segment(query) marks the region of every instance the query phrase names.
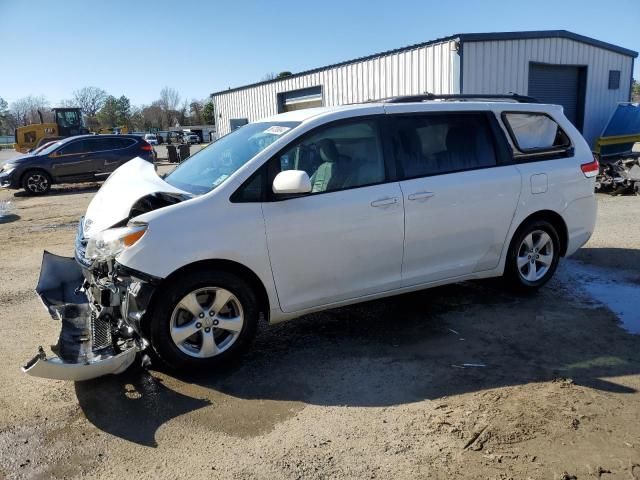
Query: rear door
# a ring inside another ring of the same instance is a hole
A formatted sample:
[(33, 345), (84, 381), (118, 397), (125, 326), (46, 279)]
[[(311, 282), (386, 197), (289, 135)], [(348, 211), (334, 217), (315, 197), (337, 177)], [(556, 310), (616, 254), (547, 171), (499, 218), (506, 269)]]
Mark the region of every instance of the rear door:
[(521, 188), (521, 175), (513, 164), (504, 136), (499, 130), (495, 116), (489, 112), (441, 113), (412, 113), (391, 115), (393, 130), (393, 149), (403, 179), (401, 183), (405, 207), (405, 239), (402, 269), (403, 286), (407, 286), (453, 278), (497, 267), (517, 204)]
[(270, 161), (266, 184), (269, 193), (274, 176), (282, 170), (294, 169), (306, 171), (311, 178), (312, 193), (290, 197), (273, 197), (262, 204), (271, 266), (282, 311), (290, 312), (364, 296), (395, 288), (400, 285), (404, 227), (404, 216), (401, 189), (385, 162), (377, 117), (366, 119), (354, 119), (318, 128), (293, 143)]
[(136, 155), (132, 148), (136, 144), (136, 140), (130, 138), (126, 138), (111, 138), (109, 144), (109, 149), (104, 158), (103, 171), (108, 174), (112, 173), (116, 169), (124, 163), (135, 157)]

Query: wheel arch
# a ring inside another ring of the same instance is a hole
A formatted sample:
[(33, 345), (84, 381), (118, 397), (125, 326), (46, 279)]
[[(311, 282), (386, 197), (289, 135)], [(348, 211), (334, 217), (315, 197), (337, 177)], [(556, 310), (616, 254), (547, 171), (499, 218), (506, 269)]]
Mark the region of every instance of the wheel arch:
[[(251, 287), (255, 290), (259, 306), (259, 311), (263, 314), (265, 319), (269, 322), (270, 303), (268, 294), (263, 282), (254, 271), (242, 264), (231, 260), (215, 259), (198, 261), (182, 266), (160, 281), (152, 295), (149, 302), (149, 312), (153, 307), (157, 298), (162, 295), (165, 288), (178, 277), (197, 271), (223, 271), (237, 275), (249, 283)], [(142, 328), (144, 332), (148, 334), (149, 320), (150, 315), (145, 314)]]
[(531, 221), (540, 220), (546, 221), (552, 224), (558, 235), (560, 243), (560, 252), (561, 256), (565, 256), (568, 245), (568, 229), (565, 221), (559, 213), (551, 210), (540, 210), (531, 214), (522, 220), (512, 236), (511, 243), (524, 226)]
[(31, 172), (38, 171), (43, 172), (48, 175), (48, 176), (53, 184), (54, 178), (50, 171), (49, 171), (45, 168), (41, 166), (31, 166), (26, 168), (25, 169), (22, 173), (21, 173), (19, 181), (20, 186), (22, 186), (25, 179), (27, 175)]

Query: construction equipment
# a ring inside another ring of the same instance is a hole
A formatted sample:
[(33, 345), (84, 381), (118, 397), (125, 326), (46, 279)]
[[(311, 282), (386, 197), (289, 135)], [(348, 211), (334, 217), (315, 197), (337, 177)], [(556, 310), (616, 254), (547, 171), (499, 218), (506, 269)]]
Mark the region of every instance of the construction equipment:
[(80, 108), (53, 108), (55, 121), (46, 123), (43, 120), (42, 114), (39, 110), (40, 123), (17, 127), (15, 131), (15, 149), (21, 153), (25, 153), (38, 146), (44, 141), (48, 141), (55, 140), (71, 136), (89, 133), (88, 129), (84, 125)]
[(120, 134), (124, 135), (129, 133), (129, 130), (127, 126), (117, 126), (119, 127), (107, 128), (103, 128), (99, 129), (98, 134)]
[(611, 193), (615, 195), (634, 192), (640, 195), (640, 103), (620, 103), (614, 112), (605, 128), (601, 137), (597, 139), (594, 149), (594, 155), (598, 158), (600, 165), (600, 170), (596, 180), (596, 190)]

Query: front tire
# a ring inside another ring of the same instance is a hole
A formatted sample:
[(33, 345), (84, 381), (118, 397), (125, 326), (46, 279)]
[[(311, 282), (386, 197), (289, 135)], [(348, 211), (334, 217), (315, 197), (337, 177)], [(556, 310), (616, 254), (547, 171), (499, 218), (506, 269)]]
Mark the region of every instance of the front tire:
[(25, 173), (22, 178), (22, 187), (28, 195), (42, 195), (48, 193), (51, 188), (52, 180), (49, 174), (43, 170), (36, 169), (30, 170)]
[(259, 315), (259, 309), (254, 291), (240, 276), (226, 272), (199, 271), (175, 278), (168, 287), (163, 290), (151, 312), (150, 325), (151, 345), (158, 357), (171, 369), (194, 373), (219, 367), (239, 357), (250, 345), (256, 333)]
[(560, 243), (558, 233), (552, 224), (543, 220), (534, 220), (523, 225), (515, 234), (509, 248), (505, 270), (504, 277), (510, 287), (518, 291), (535, 291), (549, 281), (556, 270), (560, 255)]

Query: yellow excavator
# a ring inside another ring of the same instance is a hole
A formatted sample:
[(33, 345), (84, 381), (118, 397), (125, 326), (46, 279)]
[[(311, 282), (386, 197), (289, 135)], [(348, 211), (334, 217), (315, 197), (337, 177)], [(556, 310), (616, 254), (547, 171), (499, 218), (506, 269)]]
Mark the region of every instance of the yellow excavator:
[(84, 124), (80, 108), (53, 108), (55, 121), (46, 123), (43, 120), (42, 114), (39, 110), (40, 123), (17, 127), (15, 131), (15, 149), (21, 153), (25, 153), (39, 146), (46, 141), (52, 141), (75, 135), (87, 134), (89, 131)]

